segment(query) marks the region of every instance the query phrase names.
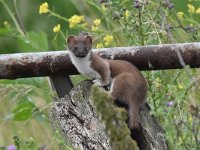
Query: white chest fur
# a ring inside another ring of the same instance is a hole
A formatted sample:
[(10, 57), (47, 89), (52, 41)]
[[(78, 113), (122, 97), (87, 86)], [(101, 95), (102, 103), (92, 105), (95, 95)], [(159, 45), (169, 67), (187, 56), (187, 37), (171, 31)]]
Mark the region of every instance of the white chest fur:
[(99, 73), (92, 68), (91, 66), (90, 53), (88, 53), (86, 57), (81, 58), (77, 57), (71, 52), (69, 50), (69, 55), (72, 62), (79, 72), (79, 73), (89, 76), (91, 78), (99, 79), (101, 78)]

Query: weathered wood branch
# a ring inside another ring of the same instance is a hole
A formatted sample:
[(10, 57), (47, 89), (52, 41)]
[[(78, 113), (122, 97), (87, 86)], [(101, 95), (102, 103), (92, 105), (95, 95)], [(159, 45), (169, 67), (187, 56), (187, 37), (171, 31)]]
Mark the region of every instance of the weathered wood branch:
[[(129, 61), (135, 65), (141, 70), (151, 70), (174, 69), (183, 68), (184, 65), (188, 65), (191, 67), (200, 67), (200, 43), (186, 43), (182, 44), (177, 44), (155, 45), (148, 46), (126, 47), (118, 47), (110, 48), (94, 49), (94, 52), (98, 53), (102, 57), (110, 59), (121, 59)], [(29, 53), (9, 54), (0, 55), (0, 79), (11, 79), (27, 77), (43, 76), (62, 75), (68, 75), (77, 74), (77, 71), (70, 61), (69, 56), (67, 51), (56, 51), (52, 52)]]
[[(120, 150), (122, 149), (127, 150), (132, 149), (128, 142), (127, 135), (124, 134), (125, 130), (122, 126), (115, 122), (116, 117), (108, 118), (113, 122), (112, 124), (116, 126), (113, 131), (116, 132), (121, 132), (116, 129), (122, 128), (124, 132), (119, 139), (127, 141), (124, 142), (117, 140), (118, 143), (114, 144), (109, 142), (112, 138), (108, 135), (110, 130), (106, 132), (107, 126), (103, 124), (100, 120), (101, 117), (98, 116), (95, 108), (93, 107), (91, 98), (91, 91), (92, 81), (84, 81), (71, 90), (69, 95), (62, 98), (60, 102), (57, 102), (53, 105), (51, 113), (51, 121), (53, 124), (54, 130), (58, 130), (64, 138), (67, 145), (71, 145), (75, 148), (79, 148), (82, 150), (91, 150), (95, 149), (102, 150), (109, 150), (112, 148), (116, 150)], [(166, 150), (167, 147), (164, 136), (164, 131), (150, 114), (149, 109), (146, 105), (146, 107), (140, 110), (141, 131), (132, 131), (132, 136), (137, 142), (141, 150), (152, 150), (150, 149), (159, 150)], [(108, 101), (103, 95), (95, 95), (95, 98), (103, 99), (102, 108), (109, 104), (109, 108), (111, 109), (110, 103)], [(106, 109), (104, 113), (108, 115), (109, 109)], [(132, 145), (137, 149), (138, 149), (136, 145)], [(120, 115), (117, 112), (116, 115)], [(119, 147), (120, 143), (121, 147)], [(114, 146), (115, 148), (111, 147)], [(113, 138), (116, 139), (116, 137)]]
[[(59, 131), (65, 141), (66, 145), (72, 145), (73, 148), (84, 150), (110, 150), (111, 148), (109, 144), (109, 140), (110, 140), (106, 132), (105, 127), (103, 123), (101, 123), (92, 106), (89, 100), (91, 87), (92, 83), (88, 81), (84, 81), (71, 90), (69, 94), (62, 98), (60, 102), (55, 102), (52, 107), (52, 109), (50, 115), (50, 119), (53, 125), (54, 131), (57, 130)], [(65, 147), (61, 148), (64, 149), (68, 149)]]

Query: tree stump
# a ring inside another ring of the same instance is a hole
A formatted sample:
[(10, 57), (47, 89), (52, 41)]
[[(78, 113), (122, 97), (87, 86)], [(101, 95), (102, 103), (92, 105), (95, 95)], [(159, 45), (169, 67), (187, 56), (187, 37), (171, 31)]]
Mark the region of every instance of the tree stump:
[(54, 130), (58, 130), (64, 139), (67, 145), (72, 145), (72, 147), (77, 149), (79, 148), (82, 150), (110, 150), (111, 148), (109, 144), (109, 138), (106, 133), (105, 127), (103, 123), (101, 123), (92, 106), (89, 100), (90, 92), (92, 84), (88, 81), (85, 81), (78, 85), (70, 91), (69, 95), (67, 95), (63, 98), (61, 98), (59, 102), (55, 102), (52, 107), (51, 113), (50, 114), (50, 118), (53, 125)]
[[(68, 95), (53, 104), (50, 114), (50, 120), (53, 126), (54, 131), (58, 131), (63, 138), (66, 145), (70, 146), (76, 149), (87, 150), (106, 150), (115, 149), (117, 148), (112, 146), (114, 145), (111, 140), (113, 138), (108, 130), (107, 124), (101, 120), (103, 118), (97, 111), (91, 99), (92, 98), (91, 93), (92, 85), (92, 81), (87, 80), (82, 82), (75, 87), (70, 91)], [(135, 149), (148, 150), (164, 150), (168, 149), (164, 136), (164, 130), (160, 127), (158, 123), (153, 116), (150, 115), (150, 110), (147, 104), (144, 108), (140, 109), (139, 116), (140, 114), (140, 120), (141, 128), (137, 130), (133, 130), (128, 132), (122, 128), (122, 132), (123, 131), (130, 135), (123, 135), (122, 140), (118, 140), (118, 145), (121, 141), (121, 143), (123, 150)], [(130, 139), (127, 137), (133, 137), (133, 142), (132, 147), (126, 148), (126, 146), (128, 147)], [(111, 118), (110, 119), (111, 122), (115, 122), (114, 125), (119, 124)], [(104, 102), (106, 103), (107, 99), (101, 95), (100, 98), (106, 99)], [(116, 127), (116, 131), (114, 128), (114, 132), (118, 132), (119, 128)], [(125, 124), (125, 120), (123, 121), (119, 120)], [(67, 149), (62, 146), (61, 149)], [(137, 143), (136, 146), (134, 139)], [(113, 105), (112, 107), (117, 107)]]

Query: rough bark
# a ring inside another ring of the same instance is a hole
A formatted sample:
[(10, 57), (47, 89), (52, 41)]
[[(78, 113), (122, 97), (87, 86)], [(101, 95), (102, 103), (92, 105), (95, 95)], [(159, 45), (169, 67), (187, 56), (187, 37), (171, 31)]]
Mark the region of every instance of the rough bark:
[(66, 97), (62, 98), (60, 102), (55, 102), (55, 103), (52, 108), (50, 115), (54, 130), (59, 130), (61, 135), (63, 136), (67, 145), (73, 145), (71, 146), (77, 149), (79, 148), (82, 150), (109, 150), (111, 149), (109, 143), (109, 137), (107, 136), (104, 124), (100, 122), (89, 100), (91, 86), (91, 82), (85, 81), (80, 84), (74, 88), (70, 91), (69, 96), (64, 96)]
[(143, 108), (140, 109), (139, 114), (141, 127), (137, 130), (132, 130), (131, 137), (137, 141), (138, 145), (141, 150), (167, 150), (168, 148), (168, 146), (165, 137), (165, 133), (164, 129), (160, 126), (158, 122), (154, 116), (150, 115), (150, 108), (147, 103)]
[[(101, 118), (97, 114), (96, 110), (91, 103), (91, 98), (90, 94), (92, 83), (91, 81), (84, 81), (71, 90), (69, 95), (62, 98), (59, 102), (55, 102), (52, 108), (50, 115), (51, 121), (53, 125), (54, 130), (59, 130), (61, 135), (63, 136), (67, 145), (71, 145), (75, 148), (79, 148), (83, 150), (110, 150), (111, 146), (109, 142), (110, 138), (108, 135), (109, 131), (106, 131), (106, 127), (99, 118)], [(164, 136), (164, 130), (160, 127), (158, 123), (153, 116), (150, 115), (150, 110), (148, 106), (141, 109), (139, 115), (140, 115), (141, 129), (132, 131), (131, 137), (135, 139), (138, 145), (141, 150), (167, 150), (167, 145)], [(125, 145), (128, 143), (121, 143)]]

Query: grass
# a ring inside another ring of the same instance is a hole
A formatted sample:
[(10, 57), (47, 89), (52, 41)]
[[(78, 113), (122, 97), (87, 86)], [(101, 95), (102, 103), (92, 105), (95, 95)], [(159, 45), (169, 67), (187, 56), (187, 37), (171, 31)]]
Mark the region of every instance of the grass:
[[(14, 144), (13, 136), (18, 136), (25, 139), (33, 138), (36, 143), (36, 146), (39, 147), (43, 145), (46, 145), (52, 149), (56, 148), (55, 139), (53, 135), (52, 129), (50, 124), (48, 120), (48, 115), (46, 115), (50, 106), (49, 103), (52, 99), (53, 93), (49, 87), (47, 78), (33, 78), (31, 79), (20, 79), (12, 81), (6, 80), (1, 80), (0, 85), (0, 96), (1, 94), (0, 103), (0, 115), (1, 113), (0, 120), (0, 146), (6, 146)], [(34, 113), (28, 118), (24, 120), (19, 121), (13, 120), (13, 110), (18, 106), (20, 106), (22, 99), (33, 102), (36, 108), (40, 110), (40, 113)]]

